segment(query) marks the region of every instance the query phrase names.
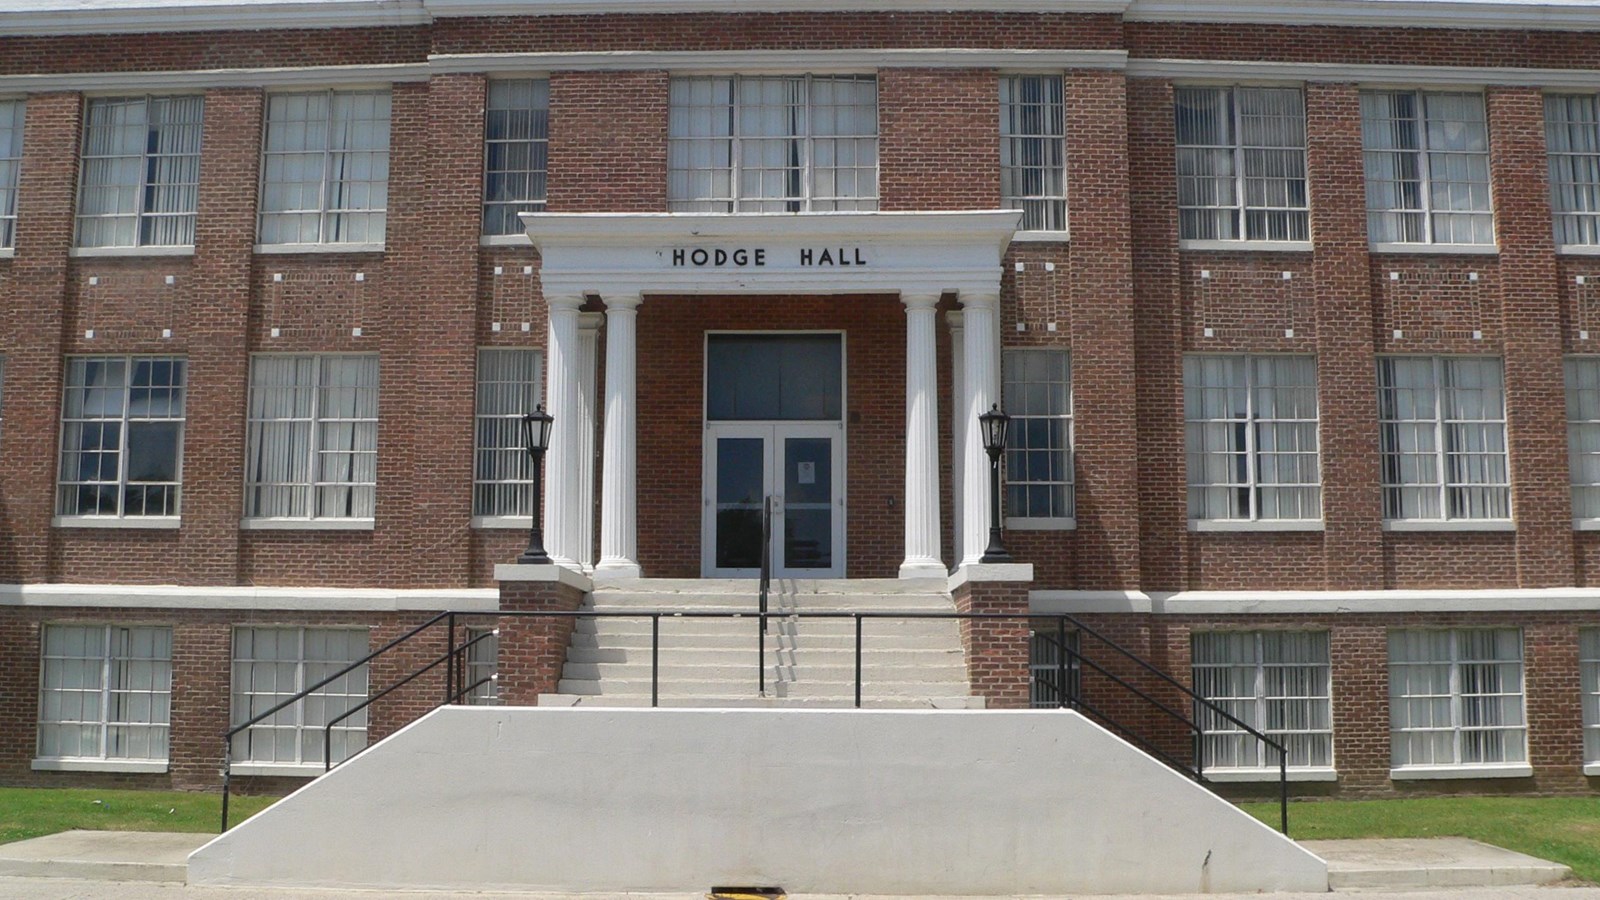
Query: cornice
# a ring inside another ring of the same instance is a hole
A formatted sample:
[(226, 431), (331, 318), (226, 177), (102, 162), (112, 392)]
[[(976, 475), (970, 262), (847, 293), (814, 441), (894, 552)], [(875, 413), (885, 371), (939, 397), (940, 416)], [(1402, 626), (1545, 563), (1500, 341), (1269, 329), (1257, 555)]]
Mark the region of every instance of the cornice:
[(25, 3), (0, 3), (0, 37), (89, 34), (135, 34), (144, 33), (319, 28), (363, 28), (429, 25), (433, 20), (421, 0), (287, 0), (276, 2), (206, 2), (201, 0), (178, 0), (164, 4), (128, 4), (58, 3), (43, 9), (16, 9)]
[(1127, 76), (1196, 81), (1283, 82), (1339, 82), (1378, 85), (1461, 87), (1481, 87), (1487, 85), (1527, 86), (1551, 89), (1600, 89), (1600, 70), (1418, 65), (1399, 65), (1169, 59), (1136, 59), (1127, 61)]
[(427, 9), (436, 18), (489, 16), (720, 13), (833, 12), (939, 12), (1086, 13), (1122, 14), (1129, 8), (1130, 0), (424, 0)]
[(374, 65), (135, 72), (103, 72), (25, 75), (0, 75), (0, 94), (38, 93), (76, 91), (88, 92), (147, 91), (198, 91), (210, 88), (241, 87), (350, 87), (366, 84), (385, 86), (393, 83), (426, 81), (431, 73), (427, 63)]
[(1132, 0), (1124, 17), (1129, 22), (1176, 22), (1343, 26), (1391, 28), (1429, 28), (1600, 31), (1600, 6), (1587, 0), (1423, 0)]
[(756, 74), (764, 72), (810, 73), (869, 72), (882, 68), (910, 67), (1058, 71), (1065, 69), (1121, 69), (1127, 65), (1127, 52), (1118, 50), (924, 49), (740, 50), (718, 51), (625, 51), (568, 53), (438, 54), (429, 57), (428, 66), (433, 73), (479, 73), (574, 71), (666, 70), (712, 74)]

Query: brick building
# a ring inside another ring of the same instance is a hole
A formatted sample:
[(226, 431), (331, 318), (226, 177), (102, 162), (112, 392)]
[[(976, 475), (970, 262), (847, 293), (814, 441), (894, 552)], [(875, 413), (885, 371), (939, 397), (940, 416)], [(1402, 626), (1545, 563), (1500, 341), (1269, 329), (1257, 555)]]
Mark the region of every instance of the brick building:
[[(1593, 791), (1600, 766), (1600, 416), (1600, 236), (1600, 10), (1581, 2), (1009, 0), (790, 3), (783, 0), (404, 0), (82, 6), (22, 0), (0, 14), (0, 782), (214, 786), (226, 728), (445, 609), (577, 608), (594, 584), (751, 577), (760, 560), (760, 498), (780, 497), (772, 553), (778, 579), (925, 580), (963, 609), (1073, 614), (1288, 743), (1301, 791), (1357, 793), (1427, 790)], [(436, 649), (377, 661), (251, 737), (236, 772), (265, 778), (320, 772), (325, 717), (428, 658)], [(1026, 703), (1028, 636), (1022, 626), (973, 626), (966, 635), (973, 689), (995, 706)], [(499, 692), (514, 703), (553, 688), (572, 626), (501, 633)], [(554, 567), (506, 568), (526, 543), (533, 502), (516, 418), (542, 399), (554, 417), (542, 522)], [(1012, 567), (986, 568), (988, 464), (974, 423), (994, 403), (1013, 416), (1003, 495)], [(1203, 747), (1215, 780), (1262, 781), (1277, 764), (1216, 719)], [(374, 739), (426, 706), (418, 696), (336, 729), (336, 755)]]

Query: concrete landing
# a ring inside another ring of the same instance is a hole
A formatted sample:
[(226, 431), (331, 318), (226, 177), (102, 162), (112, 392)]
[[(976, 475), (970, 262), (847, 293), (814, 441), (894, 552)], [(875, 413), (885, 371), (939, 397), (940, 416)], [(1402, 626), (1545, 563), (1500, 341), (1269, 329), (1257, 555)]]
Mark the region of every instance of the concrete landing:
[(107, 881), (185, 882), (188, 855), (215, 836), (207, 834), (94, 831), (76, 830), (0, 845), (0, 876), (77, 878)]
[(1567, 866), (1465, 838), (1446, 837), (1418, 839), (1384, 839), (1301, 841), (1301, 845), (1327, 861), (1331, 889), (1404, 889), (1539, 885), (1562, 881), (1572, 874)]

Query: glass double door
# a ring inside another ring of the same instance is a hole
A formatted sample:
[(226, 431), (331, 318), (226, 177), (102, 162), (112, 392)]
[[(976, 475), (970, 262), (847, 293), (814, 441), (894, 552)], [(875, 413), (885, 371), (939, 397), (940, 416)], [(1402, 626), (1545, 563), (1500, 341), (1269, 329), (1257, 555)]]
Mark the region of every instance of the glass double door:
[(703, 569), (707, 577), (753, 577), (759, 574), (763, 544), (763, 509), (770, 497), (771, 517), (769, 544), (774, 577), (843, 577), (843, 426), (840, 422), (708, 423), (705, 449)]

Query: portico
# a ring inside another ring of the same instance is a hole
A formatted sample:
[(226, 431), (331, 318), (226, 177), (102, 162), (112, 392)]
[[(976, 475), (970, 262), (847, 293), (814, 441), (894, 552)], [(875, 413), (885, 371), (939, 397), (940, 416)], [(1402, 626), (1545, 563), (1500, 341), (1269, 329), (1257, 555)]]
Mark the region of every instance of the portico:
[[(591, 353), (583, 353), (580, 307), (594, 297), (606, 306), (598, 561), (592, 568), (596, 580), (628, 579), (644, 574), (639, 561), (639, 451), (639, 405), (638, 310), (646, 303), (692, 303), (695, 296), (752, 297), (752, 303), (783, 302), (779, 297), (898, 296), (905, 314), (904, 553), (897, 573), (903, 578), (944, 577), (949, 570), (942, 549), (937, 307), (946, 295), (961, 304), (961, 329), (952, 329), (954, 453), (955, 565), (976, 563), (987, 540), (987, 464), (976, 429), (959, 427), (998, 401), (998, 306), (1002, 257), (1020, 218), (1015, 211), (920, 213), (826, 213), (793, 215), (524, 213), (523, 225), (541, 255), (540, 284), (549, 310), (547, 407), (557, 421), (547, 459), (546, 543), (556, 564), (580, 570), (592, 555), (586, 510), (593, 509), (592, 457), (585, 449), (594, 424), (584, 399), (596, 380)], [(842, 468), (810, 457), (795, 462), (806, 479)], [(846, 486), (830, 501), (842, 509), (850, 489)]]

